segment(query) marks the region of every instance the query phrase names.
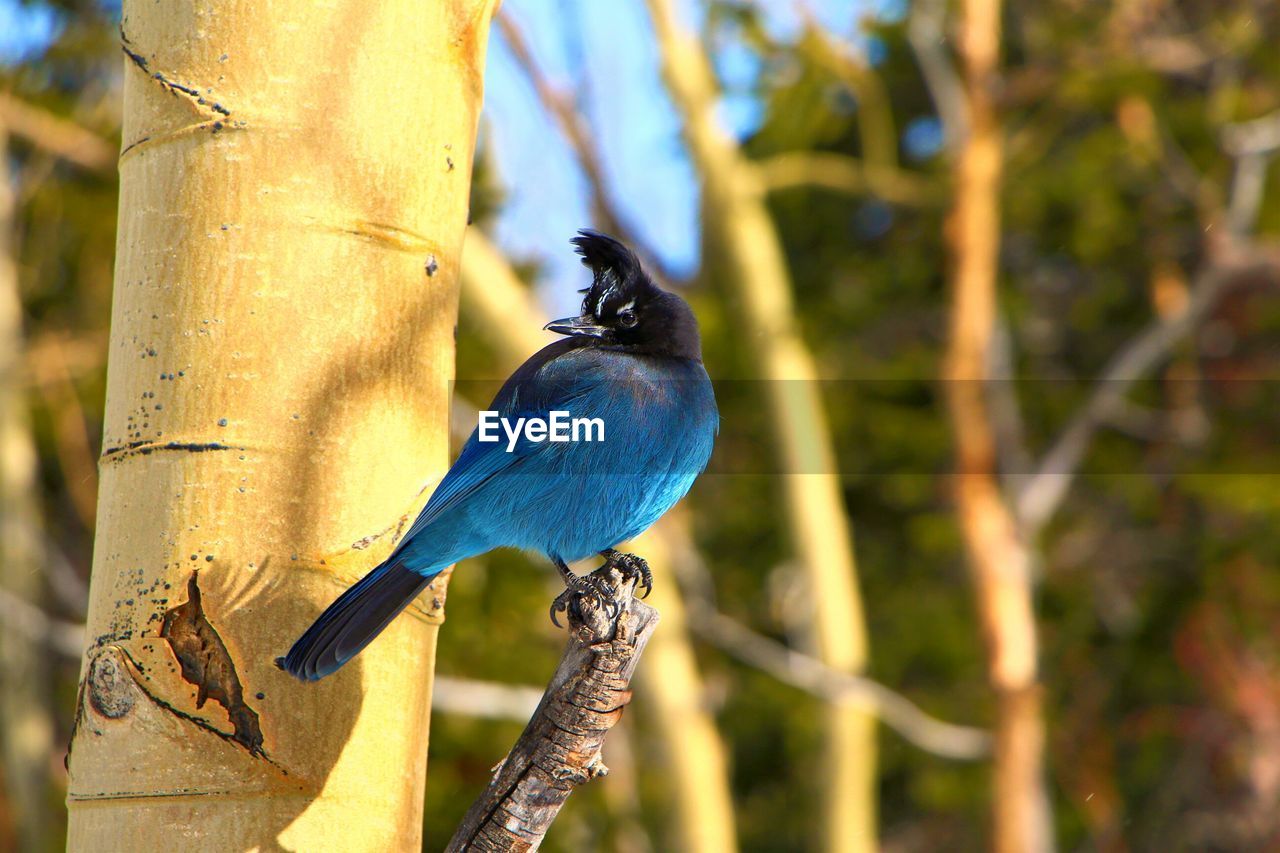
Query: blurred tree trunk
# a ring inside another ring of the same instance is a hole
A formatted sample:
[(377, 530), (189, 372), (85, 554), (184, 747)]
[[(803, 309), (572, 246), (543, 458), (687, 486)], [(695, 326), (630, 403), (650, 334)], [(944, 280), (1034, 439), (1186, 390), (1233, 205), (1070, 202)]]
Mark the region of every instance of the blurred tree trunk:
[[(716, 84), (706, 56), (695, 37), (678, 25), (670, 0), (648, 0), (662, 55), (664, 77), (683, 121), (691, 156), (702, 182), (702, 220), (714, 245), (723, 253), (740, 301), (744, 326), (759, 363), (784, 471), (783, 484), (792, 542), (806, 575), (812, 606), (812, 639), (817, 655), (832, 668), (855, 674), (864, 671), (868, 656), (865, 620), (857, 581), (852, 538), (813, 357), (799, 335), (792, 299), (792, 286), (777, 232), (764, 201), (765, 184), (757, 170), (714, 118)], [(876, 718), (864, 709), (835, 703), (827, 708), (824, 838), (827, 850), (869, 851), (877, 848)]]
[(69, 764), (71, 850), (210, 849), (386, 850), (419, 848), (435, 638), (443, 607), (443, 584), (430, 590), (357, 659), (328, 680), (301, 685), (271, 663), (339, 592), (387, 554), (399, 530), (426, 498), (422, 487), (446, 468), (458, 264), (465, 223), (491, 0), (315, 4), (286, 0), (266, 10), (189, 0), (160, 5), (126, 2), (122, 20), (125, 74), (120, 213), (97, 528), (85, 659)]
[(958, 454), (955, 493), (960, 526), (974, 580), (979, 611), (988, 651), (988, 679), (998, 701), (993, 800), (995, 849), (1004, 853), (1035, 853), (1053, 848), (1050, 808), (1044, 781), (1042, 699), (1037, 670), (1037, 643), (1030, 555), (999, 485), (994, 429), (986, 396), (988, 370), (996, 327), (996, 291), (1000, 237), (999, 193), (1002, 167), (1002, 136), (994, 99), (1000, 40), (1000, 0), (964, 0), (960, 48), (970, 127), (955, 160), (955, 196), (948, 226), (952, 267), (952, 293), (949, 348), (945, 368), (946, 390)]
[[(662, 621), (648, 642), (646, 658), (635, 675), (647, 702), (640, 712), (656, 718), (671, 786), (670, 798), (677, 818), (675, 832), (681, 850), (714, 853), (738, 849), (725, 749), (714, 720), (704, 704), (705, 693), (684, 619), (683, 603), (672, 567), (666, 532), (670, 525), (684, 523), (671, 514), (632, 543), (633, 550), (647, 559), (656, 579), (649, 601), (660, 613)], [(476, 227), (468, 230), (463, 257), (462, 314), (475, 320), (489, 342), (512, 370), (549, 340), (549, 334), (538, 331), (542, 320), (511, 325), (510, 316), (541, 318), (542, 312), (501, 252)]]
[[(23, 365), (23, 314), (18, 279), (14, 239), (15, 203), (7, 156), (8, 134), (0, 117), (0, 589), (38, 607), (44, 591), (41, 524), (38, 497), (37, 457), (25, 391), (27, 377)], [(34, 851), (52, 849), (49, 768), (53, 745), (53, 719), (49, 676), (51, 667), (47, 650), (0, 615), (0, 759), (3, 763), (3, 775), (16, 821), (18, 849)]]
[(637, 673), (641, 689), (648, 700), (638, 711), (654, 719), (654, 730), (661, 733), (661, 744), (677, 820), (679, 849), (691, 853), (724, 853), (738, 849), (727, 753), (714, 717), (707, 706), (707, 695), (687, 628), (685, 607), (673, 566), (670, 529), (687, 523), (685, 516), (674, 512), (631, 543), (630, 549), (646, 558), (655, 574), (655, 586), (648, 600), (661, 614), (663, 620), (648, 646), (646, 660)]

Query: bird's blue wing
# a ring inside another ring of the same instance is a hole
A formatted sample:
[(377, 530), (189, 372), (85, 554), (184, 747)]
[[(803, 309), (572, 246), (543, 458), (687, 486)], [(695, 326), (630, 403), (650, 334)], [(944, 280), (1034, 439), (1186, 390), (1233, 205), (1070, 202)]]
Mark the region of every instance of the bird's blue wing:
[[(608, 379), (588, 350), (578, 349), (575, 341), (566, 339), (552, 344), (531, 358), (509, 378), (490, 404), (490, 410), (513, 422), (522, 417), (546, 418), (551, 410), (572, 410), (574, 401), (591, 394)], [(470, 436), (459, 456), (393, 553), (398, 553), (421, 531), (450, 509), (458, 505), (494, 476), (519, 468), (526, 459), (553, 446), (546, 442), (531, 442), (522, 436), (509, 452), (505, 433), (498, 442), (479, 442), (477, 429)]]

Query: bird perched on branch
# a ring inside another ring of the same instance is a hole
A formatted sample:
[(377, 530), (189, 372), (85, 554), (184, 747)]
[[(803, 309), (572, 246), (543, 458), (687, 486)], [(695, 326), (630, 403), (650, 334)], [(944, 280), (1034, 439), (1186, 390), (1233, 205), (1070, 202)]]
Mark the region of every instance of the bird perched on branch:
[(494, 442), (477, 428), (417, 519), (389, 557), (328, 607), (276, 665), (303, 680), (315, 680), (334, 672), (371, 642), (438, 573), (457, 561), (506, 545), (545, 554), (558, 569), (567, 587), (552, 605), (552, 618), (578, 595), (592, 595), (607, 603), (608, 591), (599, 577), (574, 575), (566, 564), (597, 554), (647, 591), (652, 582), (646, 562), (613, 547), (640, 534), (684, 496), (708, 462), (718, 427), (718, 414), (710, 381), (702, 363), (698, 323), (682, 297), (661, 289), (646, 275), (634, 253), (612, 237), (583, 229), (572, 241), (594, 276), (578, 316), (555, 321), (544, 328), (567, 336), (538, 351), (507, 380), (489, 407), (507, 424), (549, 419), (555, 412), (573, 419), (600, 419), (602, 440), (553, 440), (530, 429)]

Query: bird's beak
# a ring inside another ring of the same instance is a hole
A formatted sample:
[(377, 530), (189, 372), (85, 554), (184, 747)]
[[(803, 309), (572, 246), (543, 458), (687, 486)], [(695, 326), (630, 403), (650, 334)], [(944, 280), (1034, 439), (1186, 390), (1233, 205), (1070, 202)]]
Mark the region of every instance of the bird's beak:
[(555, 320), (547, 324), (544, 329), (565, 335), (572, 336), (594, 337), (599, 338), (604, 336), (610, 331), (605, 327), (596, 324), (593, 317), (587, 316), (581, 316)]

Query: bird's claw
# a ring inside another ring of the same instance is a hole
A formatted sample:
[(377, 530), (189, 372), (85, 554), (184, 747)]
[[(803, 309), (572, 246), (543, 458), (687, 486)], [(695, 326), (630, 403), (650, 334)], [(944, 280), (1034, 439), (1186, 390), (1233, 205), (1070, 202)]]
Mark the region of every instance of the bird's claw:
[(612, 618), (619, 614), (621, 607), (615, 597), (614, 590), (605, 578), (593, 573), (588, 575), (575, 577), (567, 581), (565, 590), (554, 599), (550, 607), (550, 620), (558, 627), (562, 627), (556, 615), (561, 612), (567, 613), (577, 597), (591, 597), (598, 607), (603, 610)]
[(612, 565), (618, 569), (625, 579), (638, 578), (637, 591), (640, 598), (647, 598), (653, 587), (653, 577), (652, 572), (646, 560), (636, 555), (613, 551), (605, 553), (606, 565)]

